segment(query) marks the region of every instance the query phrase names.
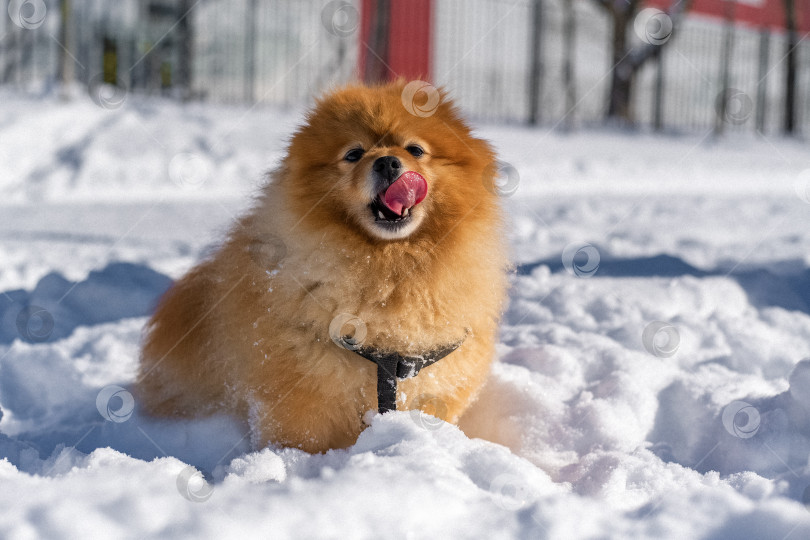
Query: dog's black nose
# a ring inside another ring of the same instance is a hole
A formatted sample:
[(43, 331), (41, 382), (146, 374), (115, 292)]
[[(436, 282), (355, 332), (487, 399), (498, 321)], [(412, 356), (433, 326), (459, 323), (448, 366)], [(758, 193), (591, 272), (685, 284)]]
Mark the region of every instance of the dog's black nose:
[(373, 170), (381, 176), (382, 178), (390, 183), (400, 175), (402, 167), (402, 164), (398, 158), (394, 156), (384, 156), (375, 160), (373, 166)]

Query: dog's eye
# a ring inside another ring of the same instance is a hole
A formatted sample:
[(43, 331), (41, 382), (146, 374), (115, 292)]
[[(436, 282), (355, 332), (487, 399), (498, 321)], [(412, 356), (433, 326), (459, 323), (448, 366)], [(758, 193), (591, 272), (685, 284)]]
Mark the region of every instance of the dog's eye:
[(364, 154), (364, 150), (360, 148), (356, 148), (348, 151), (344, 156), (344, 160), (348, 162), (356, 162), (360, 160)]
[(408, 151), (412, 156), (417, 157), (421, 157), (424, 153), (424, 151), (420, 146), (416, 145), (411, 145), (407, 147), (406, 146), (406, 151)]

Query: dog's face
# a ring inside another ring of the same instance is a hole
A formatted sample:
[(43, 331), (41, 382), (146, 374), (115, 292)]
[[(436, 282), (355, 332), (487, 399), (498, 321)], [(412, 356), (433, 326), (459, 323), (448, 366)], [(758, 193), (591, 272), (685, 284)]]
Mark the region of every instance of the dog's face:
[(335, 157), (335, 168), (340, 177), (335, 186), (341, 188), (340, 199), (345, 203), (345, 210), (357, 224), (372, 236), (387, 240), (406, 238), (419, 228), (426, 215), (428, 205), (423, 204), (431, 187), (428, 178), (434, 179), (436, 175), (431, 166), (431, 147), (425, 140), (413, 134), (401, 131), (387, 134), (375, 141), (375, 135), (366, 129), (366, 133), (357, 133), (355, 138), (341, 148)]
[(301, 220), (319, 227), (340, 227), (361, 234), (373, 241), (397, 241), (423, 234), (439, 235), (462, 219), (474, 219), (477, 207), (491, 204), (494, 195), (486, 189), (487, 175), (493, 173), (493, 153), (486, 143), (471, 136), (469, 129), (458, 117), (451, 104), (444, 96), (429, 116), (415, 116), (403, 103), (404, 82), (373, 88), (357, 87), (341, 90), (322, 99), (308, 117), (307, 122), (293, 137), (284, 166), (286, 173), (282, 178), (291, 204)]

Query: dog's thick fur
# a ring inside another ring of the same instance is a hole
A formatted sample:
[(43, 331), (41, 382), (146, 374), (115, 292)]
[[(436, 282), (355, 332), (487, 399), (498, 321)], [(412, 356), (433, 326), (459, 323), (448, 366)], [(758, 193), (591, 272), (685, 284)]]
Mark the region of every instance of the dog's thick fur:
[[(435, 113), (421, 118), (410, 113), (402, 103), (403, 81), (373, 88), (358, 86), (344, 88), (321, 99), (292, 138), (285, 158), (251, 211), (235, 225), (219, 251), (193, 269), (166, 293), (146, 330), (135, 399), (151, 415), (185, 417), (227, 411), (249, 420), (256, 446), (274, 443), (315, 452), (352, 445), (364, 427), (364, 413), (377, 409), (376, 365), (330, 340), (329, 325), (340, 314), (352, 314), (366, 325), (365, 345), (414, 355), (467, 337), (459, 349), (413, 378), (399, 381), (397, 409), (422, 408), (455, 424), (483, 384), (494, 356), (497, 327), (505, 296), (507, 265), (498, 197), (494, 192), (495, 156), (487, 143), (474, 137), (444, 94)], [(375, 234), (370, 220), (368, 179), (374, 159), (388, 155), (398, 156), (406, 169), (420, 173), (430, 185), (426, 199), (412, 210), (419, 226), (404, 238), (389, 240)], [(343, 160), (346, 149), (359, 142), (367, 152), (358, 163)], [(415, 141), (425, 149), (425, 155), (416, 158), (404, 148)]]

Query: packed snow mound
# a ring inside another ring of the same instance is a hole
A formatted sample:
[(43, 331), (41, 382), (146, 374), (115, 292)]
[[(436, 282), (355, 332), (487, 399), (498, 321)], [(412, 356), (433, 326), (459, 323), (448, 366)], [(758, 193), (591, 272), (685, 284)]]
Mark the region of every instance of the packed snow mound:
[(24, 290), (6, 291), (0, 298), (0, 343), (7, 344), (18, 338), (30, 342), (53, 341), (66, 337), (77, 327), (119, 320), (123, 318), (146, 316), (154, 310), (157, 298), (170, 287), (171, 279), (149, 268), (128, 263), (112, 263), (102, 270), (91, 272), (85, 281), (71, 282), (55, 271), (44, 276), (30, 293)]
[(519, 174), (517, 190), (504, 195), (516, 265), (495, 364), (480, 397), (456, 427), (420, 413), (367, 414), (368, 427), (353, 447), (317, 455), (277, 447), (251, 448), (243, 420), (224, 416), (185, 420), (158, 420), (141, 415), (129, 388), (136, 374), (142, 326), (165, 288), (212, 249), (276, 163), (297, 116), (278, 112), (129, 99), (119, 110), (101, 110), (88, 101), (31, 100), (4, 93), (2, 103), (0, 196), (11, 204), (0, 212), (0, 387), (0, 537), (263, 538), (633, 538), (798, 539), (810, 536), (810, 202), (794, 189), (808, 167), (805, 147), (792, 142), (745, 139), (713, 141), (609, 132), (562, 135), (518, 128), (486, 127), (481, 130)]

